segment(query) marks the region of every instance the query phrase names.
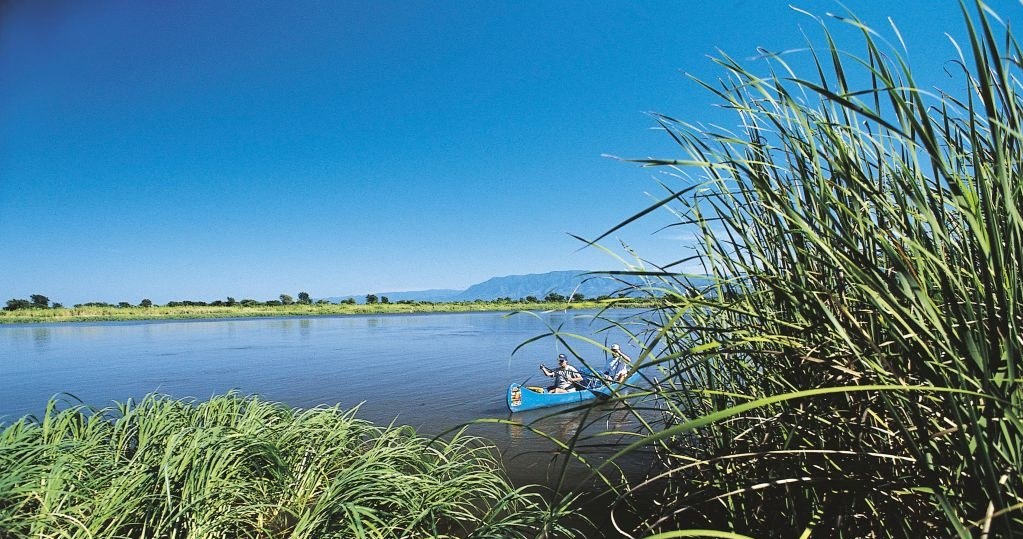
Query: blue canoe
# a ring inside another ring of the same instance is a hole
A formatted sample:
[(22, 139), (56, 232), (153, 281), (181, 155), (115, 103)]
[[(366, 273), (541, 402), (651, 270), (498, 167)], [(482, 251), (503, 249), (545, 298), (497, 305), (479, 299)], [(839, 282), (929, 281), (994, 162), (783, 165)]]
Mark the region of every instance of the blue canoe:
[(613, 391), (618, 391), (624, 387), (634, 385), (640, 381), (642, 377), (639, 373), (635, 373), (623, 383), (607, 385), (600, 378), (593, 376), (584, 378), (585, 389), (579, 389), (565, 393), (547, 393), (544, 387), (530, 386), (524, 386), (520, 384), (511, 384), (508, 389), (507, 396), (507, 404), (510, 411), (515, 412), (582, 402), (599, 398), (604, 399), (609, 398)]

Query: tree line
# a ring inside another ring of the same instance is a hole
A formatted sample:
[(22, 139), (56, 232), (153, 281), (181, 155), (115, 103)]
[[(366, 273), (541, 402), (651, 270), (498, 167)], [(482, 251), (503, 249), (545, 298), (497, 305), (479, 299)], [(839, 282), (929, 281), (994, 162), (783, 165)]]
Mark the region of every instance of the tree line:
[[(50, 308), (50, 299), (46, 296), (38, 294), (32, 294), (29, 299), (12, 299), (8, 300), (4, 309), (10, 311), (22, 309), (30, 309), (34, 308), (39, 309), (43, 309)], [(54, 303), (52, 308), (61, 308), (62, 304), (58, 303)]]
[[(357, 304), (356, 300), (351, 297), (333, 303), (324, 299), (313, 300), (308, 292), (299, 292), (296, 299), (288, 294), (280, 294), (277, 299), (262, 301), (251, 299), (237, 300), (233, 297), (228, 297), (224, 300), (205, 301), (185, 300), (167, 302), (166, 307), (205, 307), (238, 306), (245, 307), (298, 305)], [(52, 303), (46, 295), (33, 294), (27, 299), (8, 299), (3, 310), (12, 311), (26, 309), (57, 309), (65, 307), (60, 303)], [(586, 299), (583, 294), (576, 293), (569, 297), (551, 291), (541, 300), (535, 296), (530, 295), (520, 299), (505, 297), (489, 300), (497, 303), (562, 303), (568, 301), (582, 301)], [(106, 302), (91, 302), (75, 304), (73, 308), (92, 307), (125, 308), (138, 307), (146, 308), (153, 307), (154, 303), (149, 298), (144, 298), (137, 305), (124, 301), (115, 304)], [(365, 297), (365, 304), (391, 304), (390, 298), (368, 293)], [(434, 304), (438, 302), (413, 300), (397, 300), (395, 304)], [(611, 299), (607, 296), (600, 296), (596, 300)], [(485, 300), (475, 300), (475, 302), (482, 302)]]

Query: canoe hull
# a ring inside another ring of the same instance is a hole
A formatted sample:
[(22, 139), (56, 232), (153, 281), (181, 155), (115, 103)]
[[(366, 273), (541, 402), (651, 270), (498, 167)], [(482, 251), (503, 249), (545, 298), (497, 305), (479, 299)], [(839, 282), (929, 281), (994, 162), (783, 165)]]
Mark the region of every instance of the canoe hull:
[(575, 404), (595, 399), (599, 397), (606, 398), (611, 395), (612, 389), (617, 390), (625, 386), (633, 384), (639, 381), (640, 375), (636, 373), (622, 384), (612, 384), (611, 388), (601, 383), (594, 384), (595, 388), (572, 391), (565, 393), (551, 393), (545, 392), (541, 393), (530, 387), (519, 384), (510, 384), (507, 393), (507, 404), (510, 411), (515, 412), (571, 404)]

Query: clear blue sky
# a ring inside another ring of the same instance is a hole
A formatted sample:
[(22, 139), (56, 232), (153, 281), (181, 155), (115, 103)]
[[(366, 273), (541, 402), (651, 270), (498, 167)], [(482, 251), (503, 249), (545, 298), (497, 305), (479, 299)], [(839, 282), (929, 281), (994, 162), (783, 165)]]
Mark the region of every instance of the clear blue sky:
[[(313, 296), (462, 287), (496, 276), (566, 269), (622, 269), (619, 263), (599, 249), (584, 249), (569, 233), (592, 238), (650, 204), (658, 172), (603, 157), (678, 157), (669, 137), (654, 130), (648, 110), (695, 122), (737, 123), (683, 73), (711, 81), (722, 73), (707, 59), (719, 48), (738, 58), (753, 58), (759, 45), (772, 50), (797, 49), (818, 32), (811, 19), (788, 8), (789, 2), (818, 14), (842, 10), (836, 2), (788, 0), (617, 2), (320, 1), (314, 2), (13, 1), (0, 3), (0, 301), (41, 293), (67, 305), (89, 301), (269, 299), (306, 290)], [(886, 16), (892, 16), (906, 39), (913, 64), (936, 74), (955, 53), (942, 33), (962, 31), (957, 2), (945, 0), (846, 1), (846, 5), (888, 36)], [(686, 238), (656, 230), (669, 219), (666, 215), (634, 223), (604, 243), (613, 248), (621, 238), (650, 260), (664, 262), (683, 256)], [(1016, 18), (1021, 4), (1010, 0), (994, 4), (1003, 15)]]

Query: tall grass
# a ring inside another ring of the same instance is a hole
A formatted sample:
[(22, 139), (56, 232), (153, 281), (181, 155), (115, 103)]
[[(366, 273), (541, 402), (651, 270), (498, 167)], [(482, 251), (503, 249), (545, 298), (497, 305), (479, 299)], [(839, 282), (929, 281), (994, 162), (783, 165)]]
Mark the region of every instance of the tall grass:
[(296, 410), (255, 398), (228, 394), (198, 404), (154, 395), (110, 409), (92, 410), (81, 406), (60, 410), (52, 400), (41, 419), (25, 418), (0, 431), (0, 537), (207, 538), (240, 538), (533, 537), (543, 530), (560, 537), (576, 534), (557, 522), (565, 508), (546, 505), (537, 494), (513, 488), (504, 477), (491, 446), (460, 433), (443, 441), (420, 438), (408, 427), (376, 427), (355, 417), (355, 412), (331, 408)]
[[(963, 93), (921, 90), (899, 51), (854, 17), (836, 17), (833, 24), (848, 25), (862, 37), (862, 52), (853, 54), (836, 43), (828, 23), (821, 20), (822, 46), (810, 45), (808, 73), (796, 73), (782, 56), (765, 55), (763, 76), (726, 55), (715, 60), (727, 75), (705, 87), (735, 113), (741, 132), (701, 128), (662, 115), (655, 118), (680, 147), (680, 159), (641, 159), (644, 166), (667, 167), (666, 195), (649, 209), (668, 208), (701, 240), (692, 256), (661, 264), (639, 261), (627, 272), (649, 277), (649, 295), (660, 299), (649, 333), (637, 336), (647, 346), (642, 365), (660, 369), (659, 395), (665, 422), (623, 452), (656, 448), (661, 473), (632, 488), (660, 501), (633, 535), (705, 527), (719, 535), (878, 537), (1023, 537), (1023, 431), (1020, 388), (1023, 316), (1023, 102), (1019, 93), (1021, 45), (995, 14), (979, 3), (962, 9), (968, 41), (946, 65)], [(693, 263), (714, 282), (702, 287), (681, 270)], [(613, 228), (600, 239), (649, 213), (644, 211)]]

